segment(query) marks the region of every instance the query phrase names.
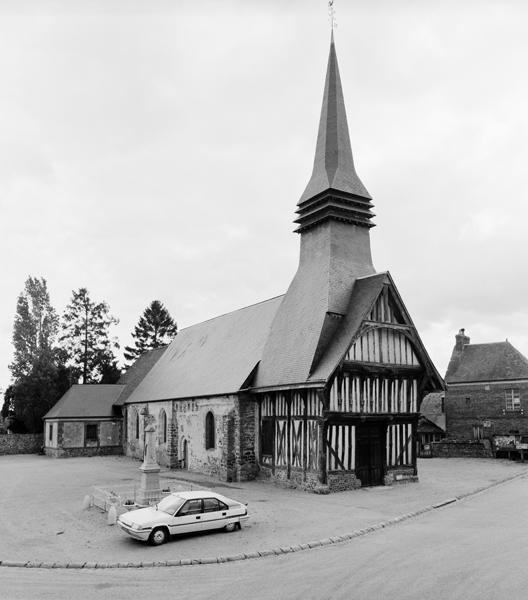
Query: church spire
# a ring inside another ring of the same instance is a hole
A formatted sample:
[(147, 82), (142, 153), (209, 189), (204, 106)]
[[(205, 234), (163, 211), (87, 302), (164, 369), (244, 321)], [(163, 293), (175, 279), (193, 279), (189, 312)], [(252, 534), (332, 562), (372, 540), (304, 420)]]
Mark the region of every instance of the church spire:
[[(353, 160), (344, 101), (332, 29), (330, 48), (319, 128), (312, 176), (298, 204), (298, 217), (296, 221), (300, 225), (299, 231), (323, 219), (333, 217), (369, 227), (374, 225), (369, 221), (373, 215), (370, 210), (371, 206), (369, 194), (356, 173)], [(321, 204), (323, 198), (328, 201)]]

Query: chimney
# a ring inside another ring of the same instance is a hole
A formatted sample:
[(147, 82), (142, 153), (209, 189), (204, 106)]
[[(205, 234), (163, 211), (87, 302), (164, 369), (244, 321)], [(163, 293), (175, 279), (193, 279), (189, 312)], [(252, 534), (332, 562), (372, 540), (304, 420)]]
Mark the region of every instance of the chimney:
[(469, 337), (465, 335), (465, 329), (461, 328), (458, 333), (455, 337), (456, 342), (455, 346), (455, 350), (459, 352), (461, 352), (465, 349), (463, 348), (470, 343), (470, 339)]

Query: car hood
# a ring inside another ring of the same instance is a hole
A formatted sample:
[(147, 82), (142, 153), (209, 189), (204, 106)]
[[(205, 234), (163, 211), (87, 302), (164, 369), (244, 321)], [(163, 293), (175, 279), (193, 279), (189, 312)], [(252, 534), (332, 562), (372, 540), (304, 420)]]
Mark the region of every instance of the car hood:
[(120, 516), (122, 522), (128, 525), (134, 524), (142, 526), (155, 526), (159, 524), (167, 523), (171, 519), (171, 515), (159, 510), (154, 507), (148, 507), (132, 511), (131, 511)]

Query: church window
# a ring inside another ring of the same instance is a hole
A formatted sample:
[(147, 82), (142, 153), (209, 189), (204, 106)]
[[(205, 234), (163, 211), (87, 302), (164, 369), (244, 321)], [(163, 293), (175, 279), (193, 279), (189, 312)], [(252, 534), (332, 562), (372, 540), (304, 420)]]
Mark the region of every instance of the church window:
[(139, 414), (136, 409), (135, 414), (135, 439), (139, 439), (140, 425), (140, 419)]
[(159, 418), (160, 428), (160, 442), (162, 443), (166, 443), (167, 441), (167, 417), (166, 413), (164, 409), (161, 409)]
[(53, 439), (53, 423), (50, 423), (49, 426), (49, 441), (51, 442)]
[(213, 413), (209, 411), (206, 416), (205, 425), (205, 449), (213, 449), (215, 446), (215, 421)]
[(520, 394), (518, 389), (506, 389), (505, 392), (505, 405), (506, 411), (519, 411), (521, 408)]

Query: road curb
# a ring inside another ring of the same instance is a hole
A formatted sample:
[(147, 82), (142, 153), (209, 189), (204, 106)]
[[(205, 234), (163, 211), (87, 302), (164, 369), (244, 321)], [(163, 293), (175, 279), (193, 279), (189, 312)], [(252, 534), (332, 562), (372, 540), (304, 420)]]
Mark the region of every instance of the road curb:
[(108, 563), (102, 562), (63, 562), (20, 561), (0, 560), (0, 567), (14, 568), (51, 569), (85, 570), (100, 569), (151, 568), (188, 566), (234, 562), (282, 555), (297, 552), (310, 550), (343, 543), (379, 530), (414, 518), (421, 515), (456, 503), (517, 479), (528, 477), (528, 473), (520, 473), (470, 491), (424, 507), (349, 533), (290, 546), (283, 546), (245, 553), (215, 557), (194, 558), (163, 561), (117, 562)]

